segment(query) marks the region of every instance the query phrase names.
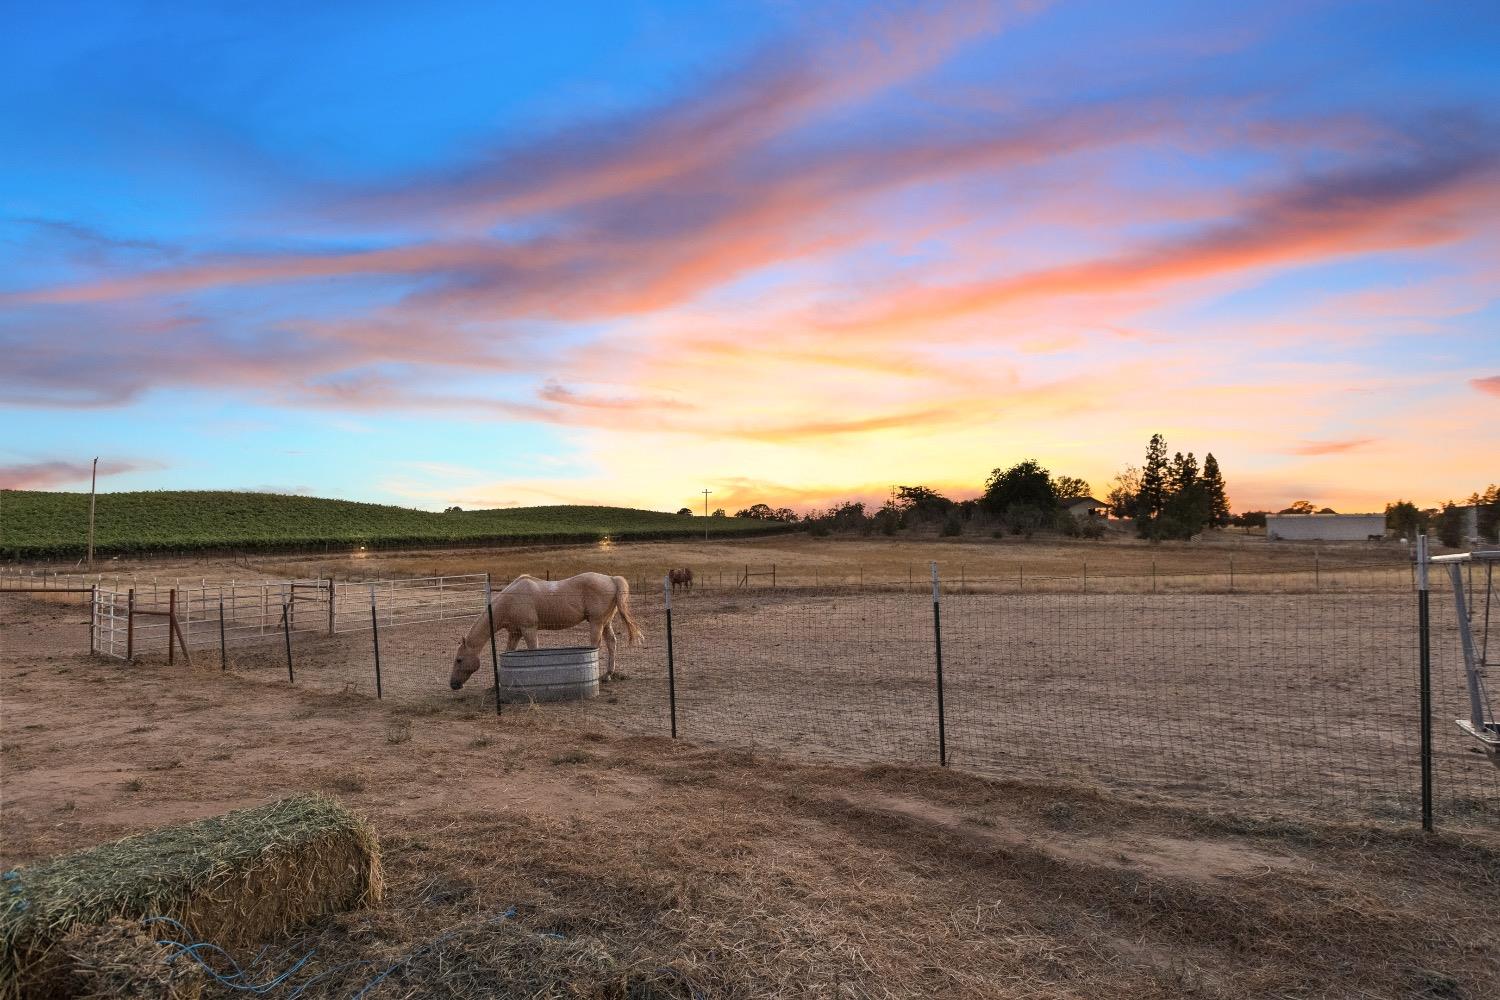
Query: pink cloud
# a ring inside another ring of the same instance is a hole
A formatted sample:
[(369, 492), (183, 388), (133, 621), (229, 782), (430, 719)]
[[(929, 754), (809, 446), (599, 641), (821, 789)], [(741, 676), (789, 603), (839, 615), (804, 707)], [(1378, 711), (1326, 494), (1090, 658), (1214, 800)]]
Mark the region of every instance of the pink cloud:
[[(46, 490), (65, 485), (86, 486), (91, 476), (91, 463), (61, 460), (41, 461), (0, 466), (0, 489), (27, 490)], [(162, 468), (159, 464), (150, 462), (104, 460), (99, 463), (98, 474), (101, 478), (136, 471)]]
[(1352, 439), (1329, 441), (1313, 441), (1305, 442), (1290, 449), (1292, 454), (1314, 456), (1344, 453), (1362, 448), (1375, 442), (1375, 438), (1357, 438)]
[(1471, 379), (1469, 383), (1473, 388), (1482, 393), (1498, 396), (1500, 396), (1500, 375)]
[(1428, 246), (1452, 241), (1473, 232), (1473, 219), (1500, 197), (1495, 151), (1462, 133), (1432, 147), (1424, 158), (1368, 164), (1292, 183), (1249, 203), (1235, 219), (1205, 223), (1195, 233), (1110, 256), (959, 286), (924, 288), (901, 292), (861, 317), (829, 324), (830, 328), (867, 331), (898, 330), (985, 311), (1027, 299), (1112, 294), (1267, 266), (1336, 257), (1353, 253)]

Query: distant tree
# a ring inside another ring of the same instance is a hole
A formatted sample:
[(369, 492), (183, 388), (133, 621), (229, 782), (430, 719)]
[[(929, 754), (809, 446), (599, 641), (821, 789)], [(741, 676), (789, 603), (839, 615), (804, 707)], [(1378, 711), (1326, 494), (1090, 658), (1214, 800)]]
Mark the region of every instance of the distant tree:
[(1500, 485), (1490, 484), (1482, 494), (1476, 493), (1471, 498), (1471, 502), (1477, 507), (1476, 518), (1478, 533), (1483, 540), (1490, 543), (1500, 542)]
[(1315, 513), (1315, 507), (1310, 501), (1304, 500), (1297, 500), (1288, 507), (1277, 512), (1281, 514), (1310, 514)]
[(1425, 519), (1414, 503), (1402, 499), (1385, 506), (1385, 522), (1387, 528), (1401, 538), (1414, 539), (1425, 527)]
[(1209, 523), (1209, 505), (1199, 474), (1198, 462), (1193, 454), (1177, 452), (1169, 465), (1166, 483), (1167, 496), (1162, 514), (1158, 520), (1154, 537), (1188, 539), (1201, 532)]
[(1128, 464), (1115, 478), (1114, 482), (1106, 497), (1111, 515), (1117, 518), (1126, 518), (1135, 516), (1142, 488), (1142, 477), (1140, 468)]
[(714, 510), (711, 516), (717, 518), (722, 518), (727, 516), (724, 508), (719, 508)]
[(735, 513), (736, 517), (770, 521), (782, 521), (790, 523), (798, 520), (798, 515), (789, 508), (774, 509), (764, 503), (757, 503), (748, 508), (742, 509)]
[(946, 513), (942, 526), (940, 534), (945, 537), (951, 537), (963, 535), (962, 518), (956, 506)]
[(1158, 537), (1157, 523), (1164, 511), (1168, 494), (1166, 442), (1160, 433), (1152, 435), (1149, 442), (1144, 466), (1141, 473), (1141, 480), (1135, 512), (1138, 534), (1148, 538)]
[(693, 516), (693, 511), (688, 507), (682, 507), (676, 512), (678, 516), (684, 516), (689, 517)]
[(456, 505), (455, 506), (451, 506), (444, 509), (444, 514), (462, 513), (462, 508)]
[(1059, 500), (1063, 501), (1090, 496), (1092, 491), (1089, 483), (1081, 478), (1066, 476), (1057, 476), (1052, 479), (1053, 490)]
[(986, 509), (995, 515), (1010, 521), (1013, 527), (1030, 528), (1040, 527), (1051, 520), (1059, 507), (1059, 499), (1054, 489), (1050, 473), (1035, 460), (1026, 459), (1006, 469), (995, 469), (988, 480), (981, 500)]
[(1269, 511), (1249, 511), (1234, 515), (1231, 519), (1231, 523), (1238, 526), (1265, 528)]
[(1464, 512), (1462, 508), (1450, 501), (1442, 505), (1440, 512), (1436, 520), (1436, 532), (1439, 539), (1444, 545), (1453, 548), (1461, 547), (1463, 543)]
[(1201, 480), (1202, 488), (1208, 509), (1208, 524), (1211, 527), (1221, 528), (1230, 525), (1230, 503), (1218, 462), (1211, 452), (1204, 458)]
[(929, 521), (943, 519), (955, 505), (954, 501), (936, 491), (924, 486), (898, 486), (896, 493), (896, 504), (906, 521)]

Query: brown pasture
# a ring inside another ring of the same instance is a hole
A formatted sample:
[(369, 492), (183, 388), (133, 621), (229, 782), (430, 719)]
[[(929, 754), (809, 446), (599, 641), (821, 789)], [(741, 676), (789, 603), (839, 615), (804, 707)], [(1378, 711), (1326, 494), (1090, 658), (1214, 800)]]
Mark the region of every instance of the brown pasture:
[[(9, 865), (301, 790), (329, 790), (371, 817), (384, 840), (389, 894), (380, 909), (324, 921), (275, 945), (319, 952), (307, 975), (339, 968), (306, 996), (349, 997), (390, 962), (421, 951), (387, 995), (653, 997), (1232, 997), (1273, 995), (1485, 997), (1500, 992), (1500, 958), (1492, 948), (1500, 870), (1493, 777), (1440, 727), (1439, 790), (1456, 791), (1436, 836), (1415, 832), (1411, 808), (1410, 651), (1392, 642), (1412, 612), (1406, 590), (1242, 594), (1207, 586), (1179, 592), (949, 594), (944, 601), (950, 768), (936, 768), (929, 604), (923, 594), (825, 589), (697, 592), (673, 604), (681, 740), (667, 740), (663, 611), (658, 593), (636, 594), (649, 644), (621, 656), (624, 677), (587, 705), (495, 709), (482, 689), (453, 693), (444, 684), (455, 621), (393, 629), (380, 635), (387, 700), (375, 702), (368, 633), (296, 639), (297, 686), (287, 685), (279, 647), (249, 647), (176, 665), (89, 660), (85, 616), (76, 605), (0, 596), (2, 864)], [(769, 539), (736, 543), (734, 559), (812, 571), (844, 559), (904, 576), (903, 563), (945, 557), (940, 543), (848, 542)], [(383, 556), (370, 573), (570, 571), (588, 551), (518, 552)], [(1057, 578), (1080, 551), (1127, 576), (1151, 547), (1026, 546), (1023, 550)], [(611, 572), (715, 564), (676, 543), (616, 548)], [(154, 568), (187, 576), (250, 574), (245, 565), (179, 563)], [(1438, 662), (1443, 713), (1453, 704), (1453, 660)], [(1299, 628), (1266, 628), (1267, 612), (1296, 613)], [(297, 561), (299, 575), (341, 571), (336, 565)], [(252, 568), (272, 577), (290, 568), (284, 559)], [(972, 542), (955, 553), (983, 566)]]

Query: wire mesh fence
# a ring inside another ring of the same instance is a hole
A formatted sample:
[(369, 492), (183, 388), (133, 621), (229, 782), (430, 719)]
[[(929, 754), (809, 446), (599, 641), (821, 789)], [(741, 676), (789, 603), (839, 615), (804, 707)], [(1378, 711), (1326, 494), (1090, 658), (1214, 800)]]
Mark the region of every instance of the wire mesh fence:
[[(1146, 580), (1029, 580), (1009, 590), (951, 576), (934, 588), (827, 582), (796, 586), (783, 571), (772, 586), (696, 586), (672, 597), (672, 657), (667, 652), (667, 606), (660, 583), (635, 585), (629, 600), (646, 637), (639, 647), (620, 646), (618, 676), (592, 701), (531, 708), (632, 731), (676, 734), (697, 742), (763, 748), (799, 757), (839, 762), (940, 763), (999, 777), (1093, 782), (1118, 789), (1274, 813), (1344, 813), (1407, 820), (1419, 809), (1421, 729), (1414, 574), (1383, 568), (1230, 579), (1206, 587), (1202, 574)], [(485, 609), (483, 575), (403, 580), (206, 582), (146, 598), (178, 608), (196, 662), (316, 690), (394, 699), (415, 711), (496, 710), (489, 662), (456, 694), (447, 685), (458, 642)], [(1452, 721), (1468, 714), (1467, 683), (1450, 580), (1434, 572), (1431, 609), (1433, 784), (1438, 815), (1448, 822), (1493, 822), (1500, 814), (1500, 771)], [(91, 618), (97, 650), (119, 657), (129, 596), (99, 589)], [(152, 618), (135, 620), (135, 654), (162, 658), (168, 624)], [(577, 633), (543, 633), (542, 645), (577, 645)]]

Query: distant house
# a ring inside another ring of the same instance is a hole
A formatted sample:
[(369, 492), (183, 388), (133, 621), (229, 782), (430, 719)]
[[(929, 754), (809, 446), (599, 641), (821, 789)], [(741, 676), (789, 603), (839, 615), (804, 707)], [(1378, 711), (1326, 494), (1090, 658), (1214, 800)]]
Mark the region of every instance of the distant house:
[(1266, 537), (1267, 541), (1282, 540), (1305, 541), (1355, 541), (1380, 540), (1385, 537), (1386, 523), (1384, 514), (1272, 514), (1266, 518)]
[(1080, 519), (1106, 516), (1109, 504), (1092, 497), (1076, 497), (1062, 500), (1061, 505), (1066, 512), (1076, 519)]

